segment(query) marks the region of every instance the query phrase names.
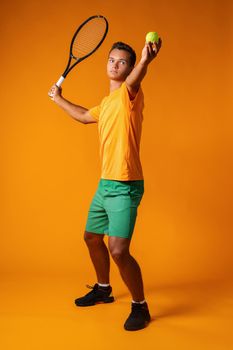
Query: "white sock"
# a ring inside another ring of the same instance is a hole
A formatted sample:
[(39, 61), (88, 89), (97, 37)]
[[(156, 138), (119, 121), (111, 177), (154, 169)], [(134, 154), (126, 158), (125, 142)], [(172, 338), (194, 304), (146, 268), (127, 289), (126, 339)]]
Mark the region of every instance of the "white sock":
[(145, 298), (143, 301), (135, 302), (137, 301), (132, 300), (132, 303), (140, 304), (144, 304), (146, 302)]
[(111, 285), (109, 284), (105, 284), (99, 283), (97, 284), (101, 287), (109, 287)]

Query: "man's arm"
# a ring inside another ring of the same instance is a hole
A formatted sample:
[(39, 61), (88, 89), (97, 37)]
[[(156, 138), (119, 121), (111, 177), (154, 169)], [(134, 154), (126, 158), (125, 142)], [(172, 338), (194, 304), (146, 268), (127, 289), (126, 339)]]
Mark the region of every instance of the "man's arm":
[(145, 45), (142, 51), (141, 59), (126, 79), (126, 84), (130, 94), (133, 97), (135, 97), (139, 89), (141, 83), (147, 72), (147, 69), (149, 64), (157, 55), (161, 47), (162, 42), (160, 38), (158, 44), (153, 44), (150, 42), (145, 44)]
[(50, 90), (48, 94), (53, 101), (67, 113), (74, 119), (84, 124), (95, 123), (97, 122), (90, 114), (87, 109), (81, 106), (77, 105), (74, 104), (64, 98), (61, 94), (62, 89), (57, 87), (56, 85), (53, 85)]

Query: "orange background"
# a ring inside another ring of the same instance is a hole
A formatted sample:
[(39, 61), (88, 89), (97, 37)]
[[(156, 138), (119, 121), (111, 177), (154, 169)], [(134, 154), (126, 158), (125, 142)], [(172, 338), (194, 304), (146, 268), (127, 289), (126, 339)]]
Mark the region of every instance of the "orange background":
[[(169, 0), (159, 2), (147, 0), (137, 2), (130, 0), (123, 2), (92, 0), (84, 3), (76, 1), (3, 1), (1, 3), (2, 24), (1, 117), (1, 246), (0, 254), (2, 293), (5, 331), (2, 340), (5, 349), (15, 349), (14, 334), (18, 335), (17, 349), (38, 349), (33, 342), (39, 335), (31, 325), (32, 337), (30, 341), (17, 326), (19, 321), (29, 328), (41, 308), (49, 308), (57, 286), (65, 303), (70, 304), (62, 293), (68, 289), (71, 298), (84, 291), (84, 285), (94, 283), (95, 275), (82, 237), (89, 207), (100, 177), (99, 149), (97, 124), (84, 125), (73, 120), (51, 101), (47, 95), (49, 88), (60, 76), (65, 68), (70, 40), (77, 26), (92, 14), (103, 14), (108, 18), (110, 27), (107, 38), (99, 50), (70, 74), (63, 84), (63, 96), (73, 102), (89, 108), (97, 104), (108, 92), (109, 87), (106, 75), (106, 58), (113, 41), (125, 41), (134, 47), (139, 59), (147, 31), (157, 30), (162, 38), (163, 46), (157, 58), (150, 66), (143, 84), (145, 106), (141, 150), (141, 157), (145, 180), (145, 193), (139, 209), (131, 251), (141, 265), (148, 299), (153, 303), (155, 291), (165, 296), (168, 286), (172, 286), (182, 294), (194, 290), (210, 291), (212, 282), (222, 296), (231, 284), (233, 272), (232, 197), (233, 192), (232, 137), (232, 80), (233, 76), (232, 37), (232, 21), (233, 9), (231, 1)], [(43, 329), (38, 348), (64, 348), (68, 345), (73, 348), (81, 344), (66, 333), (70, 343), (58, 336), (59, 325), (68, 332), (66, 326), (45, 313), (45, 319), (40, 315), (41, 325), (50, 320), (50, 332)], [(176, 338), (176, 331), (167, 339), (166, 324), (158, 336), (161, 349), (178, 344), (180, 349), (190, 347), (189, 338)], [(116, 268), (112, 263), (112, 282), (117, 292), (125, 294), (125, 309), (119, 313), (123, 318), (127, 314), (130, 298)], [(57, 300), (53, 310), (61, 307), (60, 316), (68, 309)], [(167, 312), (159, 305), (159, 296), (154, 312), (159, 308), (162, 319)], [(40, 301), (34, 315), (32, 310), (34, 297)], [(101, 338), (97, 338), (95, 346), (104, 349)], [(160, 300), (164, 308), (170, 303), (169, 298)], [(87, 337), (85, 348), (91, 348), (91, 341)], [(203, 340), (195, 346), (213, 344)], [(108, 327), (111, 338), (119, 337)], [(23, 316), (24, 305), (29, 308), (28, 314)], [(156, 323), (142, 333), (159, 327)], [(197, 304), (203, 297), (199, 294), (195, 299)], [(205, 300), (211, 297), (203, 291)], [(88, 336), (87, 327), (81, 331)], [(176, 299), (171, 289), (171, 299)], [(226, 297), (231, 306), (233, 300)], [(92, 325), (94, 330), (96, 325), (92, 318)], [(105, 317), (101, 324), (104, 328)]]

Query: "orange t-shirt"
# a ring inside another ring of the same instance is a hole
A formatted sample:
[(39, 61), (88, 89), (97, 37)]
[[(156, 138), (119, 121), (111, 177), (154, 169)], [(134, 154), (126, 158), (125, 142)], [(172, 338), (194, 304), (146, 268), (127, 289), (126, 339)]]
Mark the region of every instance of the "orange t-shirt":
[(142, 112), (144, 107), (144, 98), (141, 86), (134, 100), (130, 100), (126, 84), (124, 81), (120, 88), (116, 89), (107, 96), (103, 98), (99, 106), (94, 107), (89, 110), (89, 112), (98, 123), (98, 127), (100, 143), (100, 157), (102, 165), (101, 178), (106, 179), (110, 179), (123, 181), (138, 180), (144, 179), (139, 155), (143, 116)]

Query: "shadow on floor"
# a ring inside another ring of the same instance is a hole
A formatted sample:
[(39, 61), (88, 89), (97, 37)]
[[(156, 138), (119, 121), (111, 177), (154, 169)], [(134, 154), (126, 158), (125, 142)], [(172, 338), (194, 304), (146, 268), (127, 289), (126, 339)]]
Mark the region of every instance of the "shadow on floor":
[[(146, 294), (148, 297), (150, 310), (152, 318), (152, 321), (158, 319), (175, 316), (191, 314), (196, 314), (214, 311), (216, 308), (219, 309), (219, 305), (229, 299), (231, 306), (233, 301), (233, 284), (231, 281), (221, 280), (203, 280), (201, 281), (191, 281), (182, 283), (167, 285), (169, 284), (146, 286)], [(129, 295), (128, 292), (114, 295), (119, 300)]]

